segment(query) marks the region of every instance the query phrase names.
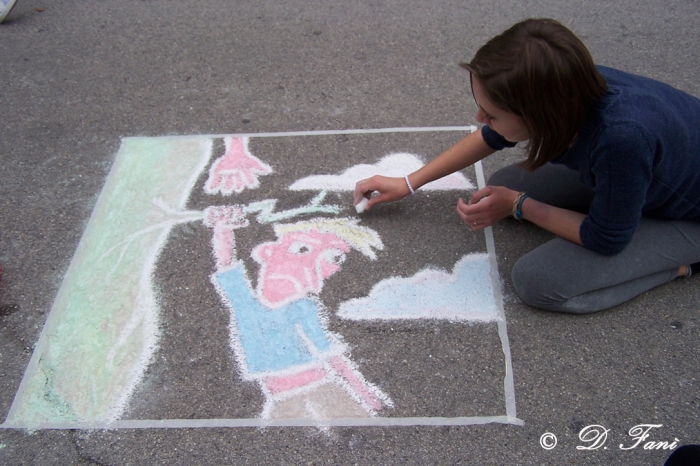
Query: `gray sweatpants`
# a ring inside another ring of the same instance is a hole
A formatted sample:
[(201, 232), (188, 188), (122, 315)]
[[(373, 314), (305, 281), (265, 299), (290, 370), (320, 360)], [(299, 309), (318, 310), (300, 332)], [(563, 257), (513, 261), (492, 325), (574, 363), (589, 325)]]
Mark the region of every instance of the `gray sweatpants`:
[[(680, 266), (700, 262), (700, 222), (659, 220), (642, 218), (630, 244), (620, 253), (614, 256), (605, 256), (560, 238), (556, 238), (524, 255), (513, 265), (512, 276), (515, 290), (523, 301), (530, 305), (547, 310), (574, 313), (591, 313), (618, 305), (652, 288), (675, 279)], [(592, 191), (580, 182), (577, 173), (563, 166), (548, 164), (531, 173), (512, 165), (497, 171), (487, 182), (493, 186), (505, 186), (516, 191), (526, 191), (533, 198), (546, 204), (586, 212), (593, 196)]]

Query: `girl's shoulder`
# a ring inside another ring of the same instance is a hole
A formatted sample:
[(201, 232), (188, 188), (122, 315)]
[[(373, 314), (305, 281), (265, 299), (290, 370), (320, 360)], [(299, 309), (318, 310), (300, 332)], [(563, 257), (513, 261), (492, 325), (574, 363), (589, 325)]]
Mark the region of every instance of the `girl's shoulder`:
[(649, 78), (600, 65), (598, 68), (608, 84), (608, 91), (595, 108), (591, 117), (610, 129), (633, 125), (652, 134), (662, 135), (668, 133), (667, 135), (684, 133), (700, 126), (700, 99), (690, 95), (665, 83)]
[(609, 67), (598, 65), (597, 68), (608, 84), (608, 91), (603, 100), (611, 100), (611, 97), (618, 96), (615, 100), (619, 100), (632, 105), (636, 103), (641, 105), (651, 102), (663, 102), (672, 108), (680, 103), (685, 108), (689, 105), (700, 111), (700, 99), (661, 81)]
[(600, 65), (595, 66), (610, 86), (615, 86), (628, 87), (642, 91), (670, 91), (683, 92), (664, 82), (652, 78), (606, 66)]

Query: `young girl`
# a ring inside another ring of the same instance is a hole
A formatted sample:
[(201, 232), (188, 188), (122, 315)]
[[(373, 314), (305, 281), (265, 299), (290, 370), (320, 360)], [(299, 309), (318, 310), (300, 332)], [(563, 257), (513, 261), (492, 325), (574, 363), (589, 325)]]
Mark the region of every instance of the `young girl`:
[(468, 203), (458, 200), (457, 213), (476, 232), (509, 216), (530, 221), (558, 236), (519, 259), (511, 272), (515, 290), (525, 303), (547, 310), (575, 313), (595, 312), (620, 304), (647, 290), (677, 278), (700, 271), (700, 155), (700, 100), (662, 83), (606, 67), (596, 67), (585, 45), (568, 29), (551, 19), (531, 19), (518, 23), (480, 48), (471, 62), (460, 65), (471, 73), (472, 90), (478, 109), (476, 119), (485, 126), (466, 137), (419, 170), (401, 178), (373, 177), (356, 183), (355, 203), (368, 196), (367, 210), (382, 202), (400, 199), (429, 182), (469, 166), (499, 150), (526, 141), (527, 161), (498, 170), (489, 180), (487, 187), (476, 192)]

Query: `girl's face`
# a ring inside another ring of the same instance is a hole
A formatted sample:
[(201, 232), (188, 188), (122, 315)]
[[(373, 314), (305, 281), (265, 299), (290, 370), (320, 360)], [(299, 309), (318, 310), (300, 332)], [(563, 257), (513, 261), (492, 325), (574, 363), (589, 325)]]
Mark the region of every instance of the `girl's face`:
[(501, 109), (493, 104), (487, 97), (478, 78), (472, 75), (472, 88), (474, 96), (478, 109), (476, 117), (477, 121), (487, 125), (506, 139), (511, 142), (520, 142), (528, 140), (529, 136), (524, 121), (520, 117)]

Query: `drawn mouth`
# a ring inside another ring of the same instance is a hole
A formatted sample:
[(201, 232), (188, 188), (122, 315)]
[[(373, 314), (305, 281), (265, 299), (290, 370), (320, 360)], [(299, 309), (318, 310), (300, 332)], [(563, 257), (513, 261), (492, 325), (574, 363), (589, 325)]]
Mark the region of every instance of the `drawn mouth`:
[(265, 278), (261, 285), (261, 294), (269, 303), (276, 304), (290, 299), (299, 297), (304, 294), (304, 289), (301, 283), (293, 277), (282, 275), (272, 275)]

